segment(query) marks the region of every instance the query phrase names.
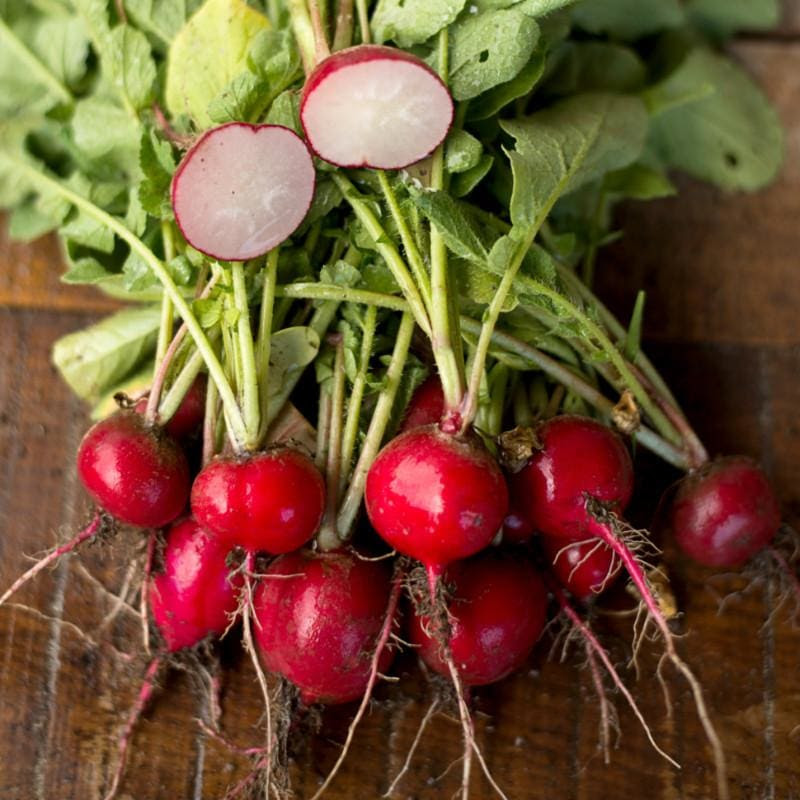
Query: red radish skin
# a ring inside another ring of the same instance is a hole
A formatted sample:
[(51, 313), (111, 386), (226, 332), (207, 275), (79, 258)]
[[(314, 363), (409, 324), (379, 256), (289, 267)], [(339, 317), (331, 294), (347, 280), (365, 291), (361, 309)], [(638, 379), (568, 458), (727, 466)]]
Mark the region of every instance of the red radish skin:
[[(501, 680), (523, 664), (540, 636), (546, 620), (547, 594), (543, 583), (532, 563), (517, 553), (485, 552), (465, 561), (451, 564), (443, 575), (444, 583), (454, 586), (454, 597), (448, 604), (451, 633), (449, 641), (453, 659), (464, 684), (468, 686), (486, 685)], [(414, 614), (410, 622), (410, 640), (427, 666), (446, 677), (450, 675), (448, 666), (442, 657), (440, 644), (429, 634), (434, 624), (431, 619)]]
[[(265, 667), (283, 676), (297, 686), (304, 703), (339, 704), (362, 698), (370, 678), (370, 661), (382, 629), (390, 592), (390, 572), (384, 563), (363, 560), (348, 552), (315, 553), (305, 550), (282, 556), (270, 565), (255, 594), (256, 642)], [(385, 647), (379, 660), (378, 671), (383, 673), (390, 665), (394, 654)]]
[(188, 464), (184, 452), (176, 442), (163, 431), (149, 428), (139, 414), (127, 410), (121, 411), (91, 427), (84, 437), (78, 449), (77, 466), (79, 477), (86, 490), (103, 509), (121, 522), (140, 527), (162, 527), (177, 518), (185, 509), (189, 494), (190, 481)]
[(587, 537), (582, 535), (587, 515), (586, 498), (592, 498), (610, 510), (621, 514), (629, 503), (634, 485), (632, 461), (623, 441), (613, 430), (590, 418), (566, 415), (553, 418), (536, 427), (536, 434), (541, 446), (523, 468), (511, 477), (510, 483), (512, 503), (534, 528), (549, 536), (577, 541)]
[(440, 379), (435, 374), (428, 377), (414, 392), (408, 406), (399, 431), (401, 433), (415, 428), (438, 423), (444, 414), (444, 395)]
[(380, 536), (399, 552), (421, 561), (427, 568), (432, 581), (448, 563), (470, 556), (486, 547), (499, 531), (508, 508), (508, 492), (501, 469), (474, 433), (457, 438), (441, 432), (435, 424), (411, 430), (396, 437), (381, 450), (368, 473), (365, 495), (366, 510), (373, 526)]
[(238, 607), (241, 576), (231, 576), (226, 560), (228, 549), (220, 545), (218, 540), (200, 527), (194, 519), (187, 518), (173, 524), (168, 532), (164, 558), (164, 571), (153, 576), (148, 594), (152, 617), (170, 653), (196, 645), (212, 634), (223, 635)]
[(306, 543), (318, 529), (325, 506), (325, 488), (323, 478), (310, 458), (296, 450), (281, 447), (243, 458), (221, 457), (210, 462), (195, 479), (191, 494), (192, 513), (198, 521), (229, 547), (239, 546), (250, 552), (266, 552), (274, 555), (291, 552)]
[(335, 53), (320, 63), (305, 84), (300, 107), (301, 122), (310, 146), (319, 157), (337, 166), (350, 168), (401, 169), (430, 155), (445, 138), (453, 121), (454, 105), (448, 90), (437, 74), (418, 58), (404, 51), (380, 45), (358, 45)]
[(172, 180), (171, 198), (177, 224), (187, 241), (196, 249), (216, 259), (232, 261), (242, 261), (262, 255), (288, 238), (302, 222), (313, 199), (315, 180), (313, 161), (306, 145), (292, 130), (277, 125), (254, 125), (232, 122), (207, 131), (184, 156)]
[(681, 482), (672, 502), (670, 519), (672, 532), (681, 550), (699, 564), (716, 568), (732, 568), (740, 565), (771, 544), (779, 528), (781, 520), (779, 505), (766, 476), (756, 463), (745, 457), (735, 456), (720, 459), (709, 463), (689, 475)]
[(553, 573), (561, 585), (568, 590), (573, 597), (585, 602), (600, 594), (613, 583), (621, 568), (621, 562), (609, 548), (596, 539), (571, 544), (565, 543), (563, 539), (541, 536), (541, 542), (546, 558)]
[(503, 522), (503, 541), (512, 544), (523, 544), (529, 541), (535, 532), (535, 528), (530, 522), (525, 514), (520, 512), (515, 506), (515, 498), (512, 494), (510, 498), (511, 507)]
[[(194, 381), (175, 413), (163, 427), (170, 436), (177, 440), (185, 439), (197, 432), (203, 422), (205, 405), (207, 380), (205, 375), (201, 374)], [(147, 397), (141, 397), (134, 406), (136, 412), (143, 415), (147, 407)]]

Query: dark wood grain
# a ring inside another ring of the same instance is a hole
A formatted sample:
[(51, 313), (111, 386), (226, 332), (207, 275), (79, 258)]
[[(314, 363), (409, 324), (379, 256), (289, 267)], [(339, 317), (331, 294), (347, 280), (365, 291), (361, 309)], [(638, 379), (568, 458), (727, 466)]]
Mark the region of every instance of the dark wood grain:
[[(786, 3), (785, 40), (741, 43), (736, 50), (767, 87), (787, 127), (787, 165), (777, 185), (755, 196), (728, 196), (684, 180), (679, 198), (624, 209), (620, 223), (628, 232), (599, 265), (602, 292), (624, 317), (639, 286), (648, 287), (647, 345), (713, 452), (743, 452), (759, 457), (777, 484), (789, 522), (800, 520), (800, 339), (796, 318), (800, 304), (800, 46), (790, 39), (800, 27), (800, 3)], [(18, 607), (0, 608), (0, 796), (1, 800), (101, 799), (115, 762), (115, 733), (135, 695), (146, 660), (138, 651), (138, 626), (133, 614), (125, 611), (103, 632), (99, 630), (114, 593), (142, 544), (139, 534), (127, 531), (112, 544), (93, 546), (39, 578), (16, 599), (52, 619)], [(670, 673), (675, 713), (667, 718), (654, 672), (655, 654), (644, 657), (640, 681), (626, 674), (659, 742), (684, 765), (676, 772), (651, 751), (631, 714), (618, 702), (623, 739), (606, 766), (597, 750), (598, 711), (589, 681), (574, 652), (563, 665), (549, 660), (543, 645), (523, 672), (497, 686), (475, 692), (479, 738), (495, 776), (513, 799), (598, 800), (623, 797), (659, 800), (701, 800), (715, 796), (707, 748), (684, 683)], [(52, 240), (22, 248), (0, 237), (0, 557), (0, 587), (4, 587), (29, 563), (25, 558), (77, 530), (89, 508), (74, 480), (73, 457), (87, 417), (48, 363), (53, 340), (114, 306), (99, 294), (58, 284), (58, 251)], [(729, 756), (734, 800), (798, 800), (800, 796), (800, 636), (781, 615), (770, 621), (775, 592), (757, 588), (718, 613), (718, 596), (742, 586), (738, 577), (715, 578), (667, 550), (665, 555), (684, 614), (682, 648), (703, 681)], [(247, 772), (248, 762), (200, 736), (192, 718), (204, 714), (204, 697), (188, 674), (173, 669), (135, 736), (122, 796), (139, 800), (167, 798), (217, 799)], [(399, 768), (433, 694), (408, 655), (397, 664), (398, 685), (382, 687), (329, 798), (376, 798)], [(459, 756), (459, 730), (452, 718), (436, 716), (397, 798), (450, 798), (458, 786), (457, 766), (433, 783)], [(298, 797), (309, 797), (336, 756), (353, 708), (326, 711), (320, 735), (300, 734), (294, 771)], [(225, 666), (224, 727), (243, 746), (258, 741), (259, 696), (251, 668), (241, 656), (231, 652)], [(671, 475), (645, 458), (641, 465), (639, 513), (645, 520)], [(615, 656), (624, 661), (625, 621), (600, 621)], [(492, 796), (476, 769), (474, 798)]]

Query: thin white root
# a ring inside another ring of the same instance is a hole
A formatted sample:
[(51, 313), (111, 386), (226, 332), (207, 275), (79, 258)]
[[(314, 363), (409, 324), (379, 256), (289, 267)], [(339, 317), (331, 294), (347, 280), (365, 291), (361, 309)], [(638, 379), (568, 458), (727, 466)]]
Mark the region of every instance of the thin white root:
[(393, 578), (392, 586), (385, 614), (384, 623), (376, 644), (371, 663), (369, 678), (360, 704), (356, 714), (349, 726), (345, 742), (335, 764), (318, 790), (310, 800), (318, 800), (326, 790), (338, 772), (348, 753), (356, 730), (367, 709), (376, 682), (379, 676), (378, 665), (382, 654), (388, 643), (392, 629), (395, 623), (397, 607), (403, 583), (403, 577), (402, 572), (398, 570)]
[(264, 794), (265, 800), (269, 800), (271, 784), (273, 737), (272, 733), (271, 700), (268, 684), (253, 642), (252, 629), (252, 618), (254, 614), (252, 582), (250, 576), (253, 569), (254, 554), (248, 553), (245, 565), (242, 610), (244, 646), (250, 657), (254, 667), (265, 704), (266, 734), (267, 745), (265, 759), (266, 778), (264, 784)]
[(391, 797), (409, 769), (413, 758), (427, 726), (439, 707), (439, 699), (435, 698), (424, 715), (415, 736), (402, 767), (387, 790), (381, 797), (387, 798)]

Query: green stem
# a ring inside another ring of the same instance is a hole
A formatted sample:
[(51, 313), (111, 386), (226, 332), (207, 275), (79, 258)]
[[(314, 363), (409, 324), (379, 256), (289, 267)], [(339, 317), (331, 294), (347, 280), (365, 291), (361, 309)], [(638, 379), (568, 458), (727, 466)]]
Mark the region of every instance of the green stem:
[(315, 463), (320, 472), (324, 473), (326, 467), (327, 461), (328, 448), (330, 444), (330, 437), (329, 433), (331, 421), (331, 396), (322, 383), (319, 387), (317, 431), (315, 458)]
[(202, 369), (203, 365), (203, 357), (199, 350), (195, 350), (175, 378), (169, 390), (163, 398), (158, 409), (158, 415), (159, 423), (163, 426), (174, 416), (184, 398)]
[(319, 63), (330, 56), (330, 51), (326, 29), (325, 13), (322, 7), (324, 0), (307, 0), (314, 37), (315, 45), (315, 64)]
[[(620, 345), (625, 342), (628, 333), (612, 313), (578, 277), (570, 268), (557, 263), (559, 277), (596, 311), (600, 320), (615, 338)], [(678, 408), (678, 403), (670, 389), (659, 373), (643, 351), (639, 350), (632, 363), (639, 368), (665, 400)]]
[(218, 402), (218, 393), (216, 388), (216, 384), (212, 381), (207, 381), (206, 394), (204, 411), (203, 432), (202, 457), (202, 465), (204, 466), (209, 462), (216, 452), (217, 436)]
[[(463, 359), (459, 359), (453, 344), (460, 335), (457, 329), (457, 319), (450, 316), (450, 295), (447, 247), (436, 225), (431, 222), (430, 229), (431, 276), (431, 340), (433, 353), (443, 390), (445, 417), (460, 409), (464, 396), (465, 381)], [(432, 158), (430, 186), (434, 190), (441, 190), (445, 184), (444, 163), (444, 142), (436, 150)], [(438, 72), (443, 81), (447, 81), (449, 70), (449, 46), (448, 31), (446, 27), (439, 34), (439, 52)], [(454, 423), (455, 430), (463, 430), (466, 426), (459, 420)]]
[(305, 0), (287, 0), (287, 8), (289, 13), (292, 28), (300, 53), (306, 75), (312, 72), (316, 63), (316, 46), (313, 27)]
[(344, 407), (345, 381), (346, 375), (344, 363), (344, 345), (340, 335), (336, 345), (330, 408), (330, 424), (328, 434), (328, 447), (326, 471), (326, 508), (317, 538), (317, 542), (321, 550), (326, 551), (335, 549), (341, 545), (336, 525), (340, 481), (342, 470), (342, 419)]
[[(609, 415), (614, 406), (613, 402), (580, 376), (558, 361), (539, 350), (499, 330), (494, 330), (491, 340), (494, 345), (505, 351), (522, 357), (532, 365), (540, 369), (556, 381), (560, 382), (603, 414)], [(355, 290), (330, 285), (308, 284), (294, 284), (276, 289), (279, 295), (291, 288), (292, 297), (347, 302), (354, 302), (394, 310), (408, 311), (408, 304), (395, 296), (363, 290)], [(640, 443), (672, 464), (682, 469), (688, 469), (689, 463), (685, 452), (649, 429), (642, 427), (635, 436)], [(481, 322), (463, 315), (459, 319), (463, 331), (477, 337), (482, 329)]]
[(337, 17), (332, 47), (333, 52), (349, 47), (352, 43), (354, 22), (353, 7), (353, 0), (339, 0)]
[(275, 292), (277, 297), (300, 299), (325, 300), (338, 302), (349, 302), (385, 308), (397, 311), (409, 311), (409, 306), (405, 299), (395, 296), (329, 284), (306, 282), (296, 283), (277, 286)]
[(279, 254), (279, 248), (275, 248), (268, 253), (264, 273), (255, 356), (259, 382), (259, 393), (261, 412), (261, 419), (257, 439), (257, 444), (262, 443), (267, 431), (268, 408), (269, 402), (269, 375), (271, 351), (271, 339), (273, 320), (275, 292)]
[(531, 411), (528, 399), (528, 395), (522, 375), (519, 375), (513, 393), (513, 402), (514, 424), (518, 427), (531, 427), (534, 422), (534, 417)]
[(221, 364), (202, 329), (168, 271), (151, 250), (121, 222), (89, 201), (23, 161), (10, 159), (16, 168), (25, 172), (31, 183), (60, 194), (63, 198), (95, 220), (106, 226), (121, 239), (147, 264), (164, 288), (185, 324), (198, 349), (202, 354), (212, 380), (216, 383), (231, 426), (231, 433), (238, 442), (244, 441), (246, 431), (242, 416)]
[(240, 390), (243, 398), (242, 405), (247, 438), (239, 443), (248, 451), (253, 451), (257, 446), (260, 417), (259, 392), (259, 379), (256, 363), (244, 269), (242, 262), (232, 262), (231, 266), (235, 308), (238, 312), (237, 327), (239, 360), (241, 371)]
[(74, 102), (74, 97), (65, 85), (59, 81), (47, 67), (17, 36), (0, 16), (0, 41), (5, 41), (7, 47), (27, 69), (27, 75), (48, 89), (50, 93), (62, 103), (70, 105)]
[[(609, 416), (614, 407), (614, 403), (581, 377), (562, 364), (533, 347), (503, 332), (495, 330), (492, 337), (493, 343), (504, 351), (520, 356), (561, 384), (565, 386), (603, 414)], [(686, 452), (646, 427), (641, 427), (634, 435), (635, 439), (668, 462), (684, 470), (689, 466)], [(464, 330), (474, 335), (478, 334), (482, 327), (478, 321), (462, 316), (461, 323)]]
[(401, 319), (389, 365), (384, 378), (384, 384), (377, 401), (363, 445), (337, 519), (337, 530), (339, 538), (344, 542), (349, 539), (362, 502), (367, 474), (379, 450), (392, 413), (394, 403), (401, 381), (414, 328), (414, 319), (409, 313), (405, 313)]
[(625, 359), (600, 326), (574, 305), (569, 299), (540, 281), (525, 275), (520, 278), (526, 290), (547, 298), (555, 306), (580, 323), (597, 344), (617, 370), (623, 382), (631, 391), (639, 404), (658, 430), (673, 443), (678, 444), (682, 443), (682, 438), (674, 426), (655, 403), (635, 375)]
[(430, 278), (416, 242), (399, 205), (396, 195), (384, 170), (377, 170), (378, 178), (387, 204), (400, 234), (402, 244), (405, 250), (410, 267), (428, 313), (432, 310)]
[(601, 218), (604, 213), (606, 205), (606, 197), (605, 190), (600, 187), (594, 210), (591, 218), (589, 235), (590, 239), (583, 263), (582, 268), (582, 275), (583, 281), (587, 287), (591, 286), (594, 280), (595, 266), (598, 249), (598, 238), (600, 234), (600, 226)]
[(268, 16), (273, 27), (277, 28), (280, 26), (281, 18), (281, 5), (280, 0), (268, 0), (267, 5), (267, 10)]
[(358, 370), (351, 389), (347, 410), (347, 416), (344, 428), (341, 460), (342, 466), (339, 490), (340, 495), (344, 492), (349, 474), (358, 434), (358, 430), (369, 365), (372, 352), (377, 319), (377, 307), (368, 305), (364, 318), (362, 339)]
[(368, 11), (368, 7), (367, 0), (356, 0), (356, 4), (362, 43), (369, 44), (371, 41), (371, 32)]
[(502, 424), (510, 374), (509, 368), (503, 364), (496, 364), (488, 377), (490, 401), (487, 410), (485, 431), (492, 437), (498, 436), (502, 431)]
[(332, 173), (332, 178), (373, 240), (378, 251), (383, 258), (401, 289), (408, 303), (416, 322), (427, 335), (431, 336), (431, 328), (424, 302), (406, 264), (369, 206), (349, 179), (340, 172)]
[[(169, 295), (165, 292), (162, 297), (160, 322), (154, 369), (156, 370), (163, 359), (173, 335), (173, 306)], [(165, 263), (169, 263), (174, 256), (174, 242), (172, 228), (169, 222), (162, 221), (161, 226)]]
[(472, 364), (467, 392), (464, 399), (461, 424), (463, 430), (469, 426), (477, 412), (480, 384), (493, 332), (508, 294), (514, 283), (519, 269), (527, 252), (530, 248), (538, 230), (538, 225), (534, 225), (529, 228), (525, 239), (517, 243), (511, 262), (505, 269), (499, 285), (483, 318), (483, 323), (479, 336)]
[[(289, 397), (303, 374), (303, 370), (295, 370), (285, 378), (281, 385), (274, 394), (269, 394), (265, 424), (267, 430), (283, 408)], [(321, 307), (316, 310), (308, 325), (322, 340), (336, 314), (339, 304), (339, 300), (324, 303)]]

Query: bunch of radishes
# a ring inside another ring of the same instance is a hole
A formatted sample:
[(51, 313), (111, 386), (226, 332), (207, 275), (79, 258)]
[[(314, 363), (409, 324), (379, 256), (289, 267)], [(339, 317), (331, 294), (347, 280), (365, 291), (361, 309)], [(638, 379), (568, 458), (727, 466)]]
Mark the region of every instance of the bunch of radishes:
[[(531, 217), (512, 207), (513, 225), (489, 212), (477, 223), (469, 209), (442, 199), (448, 185), (443, 144), (457, 115), (447, 84), (448, 36), (439, 36), (437, 56), (441, 74), (405, 50), (365, 43), (331, 52), (315, 4), (290, 4), (307, 74), (297, 108), (303, 136), (281, 125), (232, 122), (205, 130), (190, 144), (172, 178), (169, 199), (184, 243), (207, 257), (194, 302), (188, 300), (158, 256), (118, 220), (62, 186), (63, 198), (126, 241), (163, 284), (170, 335), (173, 308), (184, 323), (160, 348), (150, 391), (89, 429), (77, 452), (78, 475), (98, 509), (89, 526), (32, 568), (0, 598), (0, 603), (56, 557), (120, 525), (148, 532), (141, 599), (159, 638), (139, 697), (121, 737), (119, 765), (107, 797), (118, 789), (133, 724), (151, 695), (158, 671), (175, 654), (225, 635), (238, 619), (262, 689), (266, 713), (265, 740), (249, 750), (267, 796), (287, 790), (280, 762), (285, 731), (274, 723), (277, 700), (267, 672), (294, 685), (301, 704), (360, 702), (342, 757), (377, 682), (405, 637), (427, 667), (449, 679), (464, 734), (462, 797), (468, 797), (473, 754), (501, 797), (473, 736), (468, 689), (501, 680), (524, 664), (545, 627), (550, 597), (582, 638), (602, 698), (603, 668), (645, 725), (633, 699), (582, 614), (625, 570), (668, 659), (690, 684), (716, 765), (720, 798), (727, 797), (726, 760), (700, 685), (677, 649), (657, 583), (656, 550), (645, 532), (632, 529), (622, 517), (633, 493), (634, 473), (629, 448), (617, 429), (690, 471), (671, 499), (671, 531), (686, 554), (709, 567), (736, 567), (770, 545), (781, 523), (777, 504), (764, 474), (746, 458), (710, 461), (655, 369), (641, 354), (629, 358), (616, 343), (618, 323), (585, 310), (594, 299), (573, 274), (563, 277), (564, 291), (538, 277), (528, 258), (547, 260), (536, 243), (557, 193)], [(378, 254), (389, 290), (365, 289), (335, 278), (279, 283), (281, 246), (299, 229), (314, 202), (318, 174), (341, 194), (340, 223), (353, 240), (331, 245), (326, 266), (358, 271), (366, 249)], [(543, 298), (537, 322), (567, 329), (562, 340), (539, 349), (497, 326), (513, 293), (527, 294)], [(306, 362), (292, 371), (275, 372), (278, 335), (295, 330), (314, 339), (320, 391), (316, 404), (295, 389)], [(458, 296), (454, 257), (483, 264), (494, 284), (479, 315)], [(568, 362), (575, 355), (597, 362), (595, 373), (622, 396), (617, 405)], [(225, 312), (218, 328), (198, 320), (203, 301), (217, 298)], [(411, 604), (403, 624), (398, 608), (404, 590)], [(575, 408), (598, 416), (565, 412), (565, 388)], [(292, 300), (304, 302), (284, 329)], [(55, 191), (59, 182), (45, 175), (39, 184)], [(515, 169), (528, 157), (520, 145)], [(425, 369), (432, 374), (412, 395)], [(208, 735), (223, 736), (215, 719)]]

